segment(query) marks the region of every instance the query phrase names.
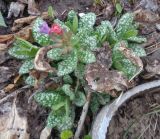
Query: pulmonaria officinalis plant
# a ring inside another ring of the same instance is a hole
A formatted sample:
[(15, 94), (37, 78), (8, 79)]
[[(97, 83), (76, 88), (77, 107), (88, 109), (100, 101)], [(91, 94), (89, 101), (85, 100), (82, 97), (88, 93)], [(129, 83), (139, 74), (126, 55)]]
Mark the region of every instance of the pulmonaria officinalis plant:
[[(139, 57), (145, 56), (145, 52), (143, 48), (139, 46), (139, 44), (145, 42), (145, 38), (136, 36), (138, 35), (137, 25), (133, 23), (133, 13), (128, 13), (122, 16), (117, 25), (114, 29), (109, 21), (102, 21), (100, 25), (95, 26), (96, 16), (94, 13), (89, 13), (85, 14), (81, 17), (78, 17), (77, 13), (73, 10), (68, 13), (67, 21), (63, 22), (56, 18), (51, 26), (50, 26), (43, 20), (39, 17), (35, 21), (32, 29), (34, 41), (39, 44), (39, 47), (32, 44), (20, 38), (16, 38), (12, 48), (9, 50), (9, 54), (19, 59), (23, 59), (23, 64), (19, 70), (19, 74), (24, 75), (25, 82), (30, 85), (37, 86), (40, 84), (45, 84), (46, 79), (51, 81), (58, 86), (55, 86), (39, 92), (34, 96), (35, 100), (43, 106), (52, 109), (47, 120), (47, 126), (53, 128), (53, 127), (61, 131), (70, 129), (73, 127), (75, 115), (75, 107), (82, 107), (86, 101), (86, 95), (85, 88), (86, 84), (85, 75), (85, 66), (99, 61), (98, 60), (103, 56), (96, 56), (95, 53), (98, 49), (103, 47), (103, 43), (107, 41), (112, 53), (111, 68), (118, 70), (129, 79), (131, 79), (138, 74), (143, 65), (142, 65)], [(95, 93), (91, 102), (91, 109), (93, 112), (97, 111), (98, 107), (105, 104), (109, 101), (109, 96), (106, 94), (101, 94), (97, 93), (98, 90), (94, 89)], [(103, 65), (101, 65), (106, 73), (110, 73), (109, 69), (105, 70)], [(116, 71), (112, 71), (117, 75), (119, 75)], [(111, 89), (104, 89), (109, 91)], [(113, 89), (114, 87), (108, 86)], [(103, 59), (99, 60), (103, 62)], [(104, 64), (108, 63), (102, 62)], [(122, 77), (121, 73), (120, 77)]]

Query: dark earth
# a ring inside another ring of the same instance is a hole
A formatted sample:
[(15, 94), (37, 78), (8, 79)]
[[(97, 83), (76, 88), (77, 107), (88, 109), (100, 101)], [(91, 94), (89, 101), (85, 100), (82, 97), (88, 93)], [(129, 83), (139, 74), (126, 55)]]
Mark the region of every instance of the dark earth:
[[(151, 112), (153, 108), (160, 105), (160, 95), (159, 91), (152, 94), (143, 94), (142, 96), (132, 99), (121, 107), (118, 111), (116, 115), (112, 120), (107, 137), (107, 139), (160, 139), (160, 113), (156, 113), (148, 115), (146, 114)], [(113, 3), (109, 0), (104, 0), (107, 4), (102, 5), (98, 5), (93, 4), (93, 0), (36, 0), (37, 5), (39, 10), (42, 12), (47, 10), (48, 6), (52, 5), (57, 12), (60, 19), (65, 19), (67, 13), (71, 8), (79, 12), (95, 12), (97, 16), (97, 24), (103, 19), (110, 20), (114, 25), (116, 22), (119, 17), (114, 12), (115, 10), (113, 6), (109, 7)], [(19, 114), (23, 116), (27, 116), (29, 126), (28, 131), (30, 135), (30, 139), (38, 139), (42, 129), (45, 127), (45, 122), (48, 115), (48, 110), (41, 107), (32, 99), (28, 102), (32, 95), (35, 90), (33, 89), (26, 89), (17, 95), (16, 103), (19, 110)], [(145, 50), (149, 51), (149, 55), (143, 59), (145, 64), (152, 66), (154, 60), (157, 59), (159, 60), (158, 66), (160, 66), (160, 53), (157, 54), (157, 48), (160, 48), (159, 42), (160, 38), (160, 29), (155, 27), (156, 23), (160, 25), (160, 19), (152, 22), (150, 20), (154, 20), (155, 15), (150, 16), (152, 17), (147, 17), (148, 21), (143, 23), (143, 17), (140, 22), (141, 24), (140, 32), (142, 36), (143, 35), (148, 38), (148, 42), (143, 47), (154, 46), (149, 49)], [(13, 60), (8, 54), (7, 55), (7, 50), (0, 54), (0, 99), (9, 94), (3, 91), (3, 88), (14, 81), (14, 80), (17, 75), (21, 62), (17, 60)], [(150, 11), (154, 14), (156, 14), (160, 15), (160, 0), (121, 0), (121, 5), (124, 7), (123, 12), (124, 13), (128, 11), (134, 11), (139, 8), (146, 9)], [(8, 19), (7, 18), (9, 4), (11, 0), (0, 0), (0, 9), (2, 12), (6, 23), (8, 27), (0, 27), (0, 35), (12, 33), (11, 29), (14, 20), (20, 17)], [(160, 79), (158, 73), (147, 74), (145, 69), (142, 75), (136, 79), (135, 85), (140, 84), (156, 79)], [(14, 99), (10, 99), (2, 105), (1, 103), (0, 115), (2, 115), (8, 110), (6, 106), (6, 111), (2, 108), (7, 105), (11, 105)], [(89, 125), (91, 117), (87, 117), (86, 122), (86, 130), (82, 132), (85, 134), (90, 131), (87, 127), (90, 127), (92, 125)], [(17, 89), (24, 86), (23, 82), (20, 81), (16, 87)], [(56, 131), (53, 132), (50, 139), (56, 138)], [(28, 16), (27, 10), (25, 7), (24, 16)], [(5, 71), (4, 67), (8, 67), (9, 69)], [(79, 114), (77, 119), (78, 119), (81, 111), (77, 110)], [(158, 44), (155, 49), (154, 44)], [(153, 53), (154, 50), (156, 54)]]

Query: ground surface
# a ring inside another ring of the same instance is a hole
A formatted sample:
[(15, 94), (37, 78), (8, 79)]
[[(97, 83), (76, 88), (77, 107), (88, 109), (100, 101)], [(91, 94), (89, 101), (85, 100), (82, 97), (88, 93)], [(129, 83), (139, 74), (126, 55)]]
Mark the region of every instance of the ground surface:
[(146, 139), (159, 139), (160, 135), (160, 126), (159, 128), (160, 122), (160, 117), (159, 113), (154, 113), (147, 115), (148, 113), (152, 112), (152, 109), (157, 106), (160, 105), (160, 95), (159, 91), (157, 91), (153, 93), (144, 94), (135, 98), (133, 98), (131, 99), (121, 106), (114, 117), (111, 121), (108, 134), (107, 137), (107, 139), (113, 139), (111, 138), (118, 139), (139, 139), (137, 138)]
[[(123, 138), (123, 135), (126, 134), (125, 139), (133, 139), (138, 137), (144, 131), (142, 138), (147, 139), (160, 139), (160, 115), (144, 116), (144, 113), (148, 113), (151, 109), (151, 105), (156, 104), (160, 104), (160, 93), (156, 92), (155, 94), (151, 95), (144, 95), (138, 98), (131, 100), (125, 104), (119, 109), (118, 114), (114, 118), (109, 129), (109, 139), (119, 139)], [(40, 11), (46, 11), (49, 5), (52, 5), (58, 13), (58, 17), (64, 19), (66, 14), (69, 9), (74, 9), (79, 12), (85, 12), (94, 11), (98, 16), (97, 24), (102, 20), (106, 19), (111, 20), (113, 24), (117, 24), (116, 23), (118, 16), (114, 14), (115, 10), (107, 9), (107, 5), (103, 6), (98, 6), (100, 5), (93, 6), (93, 1), (91, 0), (36, 0), (37, 4)], [(40, 132), (45, 126), (45, 122), (48, 112), (47, 110), (42, 108), (32, 99), (28, 103), (28, 100), (32, 95), (35, 90), (30, 89), (26, 89), (18, 95), (16, 103), (19, 109), (19, 114), (27, 116), (29, 126), (28, 131), (31, 135), (30, 139), (39, 139)], [(7, 50), (0, 52), (0, 99), (12, 93), (12, 91), (5, 93), (4, 89), (7, 85), (12, 83), (17, 75), (21, 62), (12, 58), (8, 55)], [(155, 27), (156, 23), (160, 24), (160, 20), (157, 23), (153, 22), (149, 22), (143, 23), (143, 15), (138, 19), (142, 20), (141, 25), (140, 34), (145, 36), (148, 38), (148, 42), (143, 47), (154, 46), (147, 50), (150, 52), (156, 51), (156, 54), (153, 53), (144, 58), (144, 63), (152, 65), (153, 62), (156, 58), (160, 64), (160, 58), (159, 51), (155, 48), (160, 48), (159, 44), (160, 36), (160, 30)], [(154, 14), (160, 14), (160, 0), (154, 0), (154, 3), (150, 2), (153, 0), (143, 0), (134, 1), (131, 3), (125, 0), (120, 0), (124, 8), (124, 13), (127, 11), (133, 11), (139, 7), (145, 9), (151, 10)], [(2, 6), (3, 0), (0, 0), (0, 10), (4, 10), (3, 14), (5, 18), (6, 23), (9, 27), (5, 28), (0, 27), (0, 35), (12, 33), (11, 28), (15, 19), (20, 17), (15, 18), (7, 19), (7, 6), (9, 6), (9, 1)], [(148, 81), (156, 79), (160, 79), (158, 74), (154, 74), (150, 75), (146, 74), (144, 69), (144, 71), (140, 77), (136, 79), (135, 85), (141, 84)], [(9, 111), (9, 107), (12, 103), (14, 99), (10, 99), (6, 102), (0, 105), (0, 115), (3, 115)], [(16, 89), (24, 86), (21, 80), (16, 87)], [(149, 20), (154, 20), (155, 15), (150, 16), (146, 18)], [(131, 126), (127, 133), (128, 126), (133, 123), (134, 126)], [(24, 15), (28, 16), (26, 8)], [(7, 66), (7, 70), (3, 68)], [(57, 131), (53, 131), (53, 135), (54, 133)]]

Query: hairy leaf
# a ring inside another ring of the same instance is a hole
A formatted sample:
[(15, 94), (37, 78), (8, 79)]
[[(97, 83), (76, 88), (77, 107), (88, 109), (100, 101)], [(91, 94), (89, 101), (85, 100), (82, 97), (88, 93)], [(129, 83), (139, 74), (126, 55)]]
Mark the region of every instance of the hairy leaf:
[(143, 64), (140, 58), (134, 54), (131, 50), (127, 48), (127, 44), (123, 41), (118, 43), (114, 46), (113, 51), (112, 57), (113, 59), (113, 65), (117, 70), (121, 71), (130, 79), (134, 77), (135, 77), (135, 75), (141, 71), (143, 67)]
[(115, 30), (116, 30), (117, 35), (120, 40), (124, 34), (125, 33), (129, 30), (130, 30), (131, 25), (132, 27), (133, 19), (133, 14), (131, 13), (127, 13), (123, 15), (119, 21), (117, 25)]
[(75, 93), (75, 97), (74, 101), (73, 101), (76, 106), (81, 107), (85, 104), (86, 100), (86, 98), (83, 92), (78, 91), (78, 92)]
[(71, 51), (71, 55), (70, 53), (67, 58), (63, 61), (58, 64), (58, 76), (63, 76), (68, 74), (74, 71), (77, 66), (77, 62), (78, 60), (77, 55), (77, 51), (73, 51), (72, 53)]
[(95, 62), (96, 60), (94, 53), (93, 53), (89, 50), (84, 50), (82, 49), (78, 51), (78, 57), (81, 62), (86, 64)]
[(78, 79), (83, 80), (85, 69), (85, 65), (82, 63), (78, 63), (77, 65), (77, 69), (76, 67), (74, 74), (75, 72), (75, 75)]
[(47, 52), (47, 57), (53, 60), (59, 60), (63, 58), (61, 57), (63, 50), (60, 48), (53, 48), (55, 49), (51, 49), (51, 50)]
[(140, 57), (146, 56), (146, 53), (143, 47), (138, 45), (134, 43), (131, 43), (127, 46), (131, 49), (133, 49), (131, 50), (135, 53), (134, 54)]
[(83, 46), (84, 46), (90, 49), (91, 50), (95, 50), (96, 49), (98, 44), (98, 40), (97, 40), (96, 36), (88, 36), (84, 39)]
[(84, 15), (80, 18), (79, 24), (80, 28), (85, 27), (93, 27), (93, 26), (95, 23), (96, 19), (96, 15), (93, 13), (88, 13)]
[(1, 11), (0, 12), (0, 26), (7, 27), (6, 25), (3, 17)]
[(107, 39), (108, 40), (110, 44), (112, 44), (118, 41), (117, 36), (110, 22), (108, 21), (102, 21), (101, 24), (102, 25), (99, 25), (96, 29), (97, 34), (98, 32), (98, 37), (101, 42), (105, 41), (102, 39)]
[(74, 10), (70, 10), (68, 13), (67, 20), (71, 21), (71, 23), (76, 15), (77, 17), (77, 14)]
[(47, 120), (47, 126), (51, 128), (55, 127), (56, 128), (60, 131), (71, 129), (73, 125), (74, 117), (72, 117), (72, 112), (73, 111), (69, 110), (70, 112), (70, 116), (66, 116), (64, 113), (65, 110), (62, 108), (58, 110), (50, 113)]
[(32, 86), (36, 85), (35, 84), (36, 80), (33, 76), (28, 76), (25, 81), (26, 84)]
[(37, 93), (34, 97), (36, 101), (42, 105), (43, 106), (47, 107), (51, 107), (60, 103), (64, 101), (65, 99), (66, 98), (55, 91), (49, 90), (45, 90), (45, 91)]
[(100, 107), (100, 104), (95, 93), (93, 93), (92, 98), (90, 103), (90, 107), (91, 111), (93, 114), (94, 115), (97, 113)]
[(36, 54), (39, 48), (24, 40), (20, 38), (16, 38), (16, 41), (14, 43), (12, 48), (10, 48), (8, 52), (9, 52), (9, 54), (19, 59), (27, 59), (35, 57)]
[(75, 96), (74, 92), (71, 90), (71, 85), (67, 84), (64, 84), (62, 87), (62, 89), (66, 95), (70, 97), (70, 100), (74, 100)]
[(42, 24), (44, 24), (45, 21), (42, 20), (44, 19), (38, 18), (35, 20), (35, 22), (32, 29), (33, 35), (34, 40), (38, 43), (43, 46), (47, 45), (52, 44), (52, 41), (48, 34), (40, 33), (40, 28)]
[(63, 82), (66, 84), (72, 84), (73, 82), (73, 80), (70, 75), (67, 75), (63, 76)]
[(19, 70), (19, 74), (24, 74), (29, 73), (30, 70), (34, 68), (34, 65), (33, 60), (26, 60), (22, 65)]
[(142, 37), (129, 37), (128, 40), (129, 41), (137, 43), (143, 43), (147, 41), (146, 38)]

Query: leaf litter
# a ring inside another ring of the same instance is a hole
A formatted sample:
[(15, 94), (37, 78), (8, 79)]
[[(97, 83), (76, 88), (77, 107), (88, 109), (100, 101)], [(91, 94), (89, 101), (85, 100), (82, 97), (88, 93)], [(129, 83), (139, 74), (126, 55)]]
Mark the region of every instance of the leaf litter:
[[(90, 86), (94, 91), (107, 93), (113, 96), (116, 96), (114, 91), (125, 91), (128, 87), (128, 79), (126, 79), (123, 73), (118, 71), (111, 68), (113, 62), (111, 56), (112, 58), (112, 53), (108, 44), (104, 44), (104, 46), (93, 51), (95, 55), (97, 60), (95, 63), (89, 64), (86, 68), (85, 76), (86, 80)], [(37, 17), (32, 16), (27, 19), (20, 19), (15, 22), (13, 30), (16, 31), (20, 30), (19, 34), (20, 37), (25, 39), (26, 40), (30, 40), (30, 42), (34, 42), (32, 41), (34, 40), (29, 37), (32, 36), (30, 31), (25, 31), (27, 30), (31, 30), (31, 22)], [(155, 15), (153, 12), (146, 12), (145, 14), (145, 10), (138, 10), (134, 12), (138, 15), (136, 18), (137, 21), (150, 23), (157, 22), (158, 16), (152, 16)], [(140, 72), (141, 70), (142, 72), (143, 68), (143, 64), (140, 58), (135, 56), (131, 51), (131, 50), (122, 46), (120, 49), (121, 52), (136, 65), (138, 66)], [(147, 72), (153, 72), (155, 76), (155, 74), (159, 74), (158, 69), (159, 62), (158, 62), (157, 58), (152, 58), (151, 62), (147, 62), (147, 66), (144, 66), (144, 67)], [(113, 13), (112, 9), (108, 11), (111, 13), (107, 13), (107, 9), (105, 15), (108, 19)], [(30, 25), (26, 27), (28, 29), (24, 29), (24, 25), (26, 25), (26, 24)], [(10, 42), (10, 39), (6, 37), (6, 42), (4, 38), (4, 40), (5, 44), (8, 39)], [(43, 59), (44, 62), (44, 57), (40, 59)], [(155, 71), (151, 71), (151, 69), (153, 70)], [(47, 53), (43, 54), (46, 55), (46, 54)], [(150, 67), (150, 68), (147, 67), (151, 66)], [(48, 135), (49, 134), (45, 135), (48, 136)], [(49, 63), (48, 61), (47, 64)]]

